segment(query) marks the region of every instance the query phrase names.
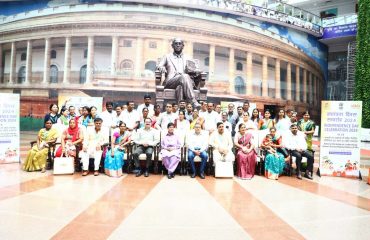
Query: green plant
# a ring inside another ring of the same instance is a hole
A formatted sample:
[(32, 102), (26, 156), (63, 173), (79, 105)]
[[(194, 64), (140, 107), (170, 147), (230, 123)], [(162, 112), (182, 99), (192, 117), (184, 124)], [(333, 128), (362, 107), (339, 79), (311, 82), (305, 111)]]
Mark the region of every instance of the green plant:
[(370, 4), (370, 0), (359, 0), (359, 7), (357, 29), (357, 36), (356, 43), (357, 41), (356, 58), (355, 83), (354, 99), (363, 102), (362, 123), (362, 127), (366, 128), (370, 128), (370, 67)]

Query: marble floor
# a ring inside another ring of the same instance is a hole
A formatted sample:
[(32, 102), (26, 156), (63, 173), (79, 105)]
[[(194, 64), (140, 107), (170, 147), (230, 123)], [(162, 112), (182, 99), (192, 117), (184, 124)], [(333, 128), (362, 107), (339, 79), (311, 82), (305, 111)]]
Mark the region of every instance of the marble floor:
[(328, 177), (315, 177), (314, 181), (306, 180), (300, 181), (293, 177), (281, 177), (277, 182), (257, 175), (252, 180), (226, 179), (216, 179), (209, 176), (203, 180), (199, 178), (193, 179), (187, 176), (178, 176), (170, 180), (160, 175), (151, 175), (147, 178), (143, 177), (137, 178), (132, 174), (117, 178), (111, 178), (102, 174), (96, 177), (92, 175), (82, 178), (80, 174), (61, 176), (53, 176), (51, 170), (45, 173), (35, 172), (31, 173), (22, 171), (19, 164), (1, 164), (0, 169), (0, 239), (136, 239), (198, 239), (211, 240), (226, 239), (230, 240), (247, 239), (370, 239), (370, 186), (365, 181)]

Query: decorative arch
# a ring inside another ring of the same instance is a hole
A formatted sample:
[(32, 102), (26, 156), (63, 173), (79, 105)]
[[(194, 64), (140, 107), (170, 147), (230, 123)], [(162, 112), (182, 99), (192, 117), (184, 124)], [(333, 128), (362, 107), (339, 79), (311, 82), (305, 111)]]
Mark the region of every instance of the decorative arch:
[(132, 60), (127, 59), (123, 60), (120, 64), (120, 69), (126, 71), (130, 71), (134, 69), (134, 65)]
[(18, 71), (18, 76), (17, 83), (19, 83), (20, 84), (25, 82), (26, 74), (26, 68), (25, 66), (21, 66)]
[(234, 83), (235, 92), (238, 94), (245, 94), (246, 92), (246, 85), (244, 80), (241, 76), (237, 76), (234, 80), (235, 85)]
[(55, 65), (51, 65), (50, 68), (50, 83), (58, 83), (58, 67)]

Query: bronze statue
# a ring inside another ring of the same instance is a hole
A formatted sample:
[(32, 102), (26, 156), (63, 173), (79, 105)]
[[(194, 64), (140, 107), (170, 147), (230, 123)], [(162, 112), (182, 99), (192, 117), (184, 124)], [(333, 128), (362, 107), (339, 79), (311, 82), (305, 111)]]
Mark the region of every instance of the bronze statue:
[(159, 63), (157, 67), (161, 74), (165, 73), (165, 79), (163, 85), (165, 89), (176, 89), (176, 95), (177, 101), (184, 100), (190, 101), (195, 107), (199, 107), (200, 105), (196, 99), (194, 93), (194, 89), (199, 89), (199, 84), (201, 80), (201, 72), (198, 67), (197, 63), (183, 54), (184, 43), (180, 38), (175, 38), (172, 42), (172, 47), (175, 52), (165, 55)]

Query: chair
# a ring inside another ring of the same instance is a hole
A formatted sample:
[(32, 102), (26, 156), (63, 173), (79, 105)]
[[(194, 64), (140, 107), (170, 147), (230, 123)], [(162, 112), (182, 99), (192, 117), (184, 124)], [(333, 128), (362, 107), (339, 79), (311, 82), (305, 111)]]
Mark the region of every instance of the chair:
[[(165, 78), (164, 73), (163, 75), (160, 71), (156, 70), (155, 72), (156, 92), (156, 101), (158, 105), (163, 109), (164, 101), (172, 101), (172, 102), (176, 101), (177, 97), (177, 92), (179, 93), (183, 91), (181, 86), (177, 87), (177, 89), (165, 89), (163, 85), (162, 78), (163, 77)], [(206, 101), (207, 99), (207, 88), (205, 88), (205, 82), (207, 77), (207, 73), (202, 71), (198, 78), (195, 78), (195, 87), (194, 91), (196, 99), (199, 101)]]
[[(295, 165), (296, 161), (296, 157), (291, 155), (290, 151), (289, 154), (289, 159), (290, 157), (288, 171), (288, 176), (292, 176), (293, 174), (294, 169), (295, 169), (297, 168), (293, 168), (293, 162)], [(302, 159), (301, 163), (307, 163), (307, 158), (303, 156), (302, 155)], [(308, 150), (312, 152), (313, 156), (315, 156), (315, 151)]]

